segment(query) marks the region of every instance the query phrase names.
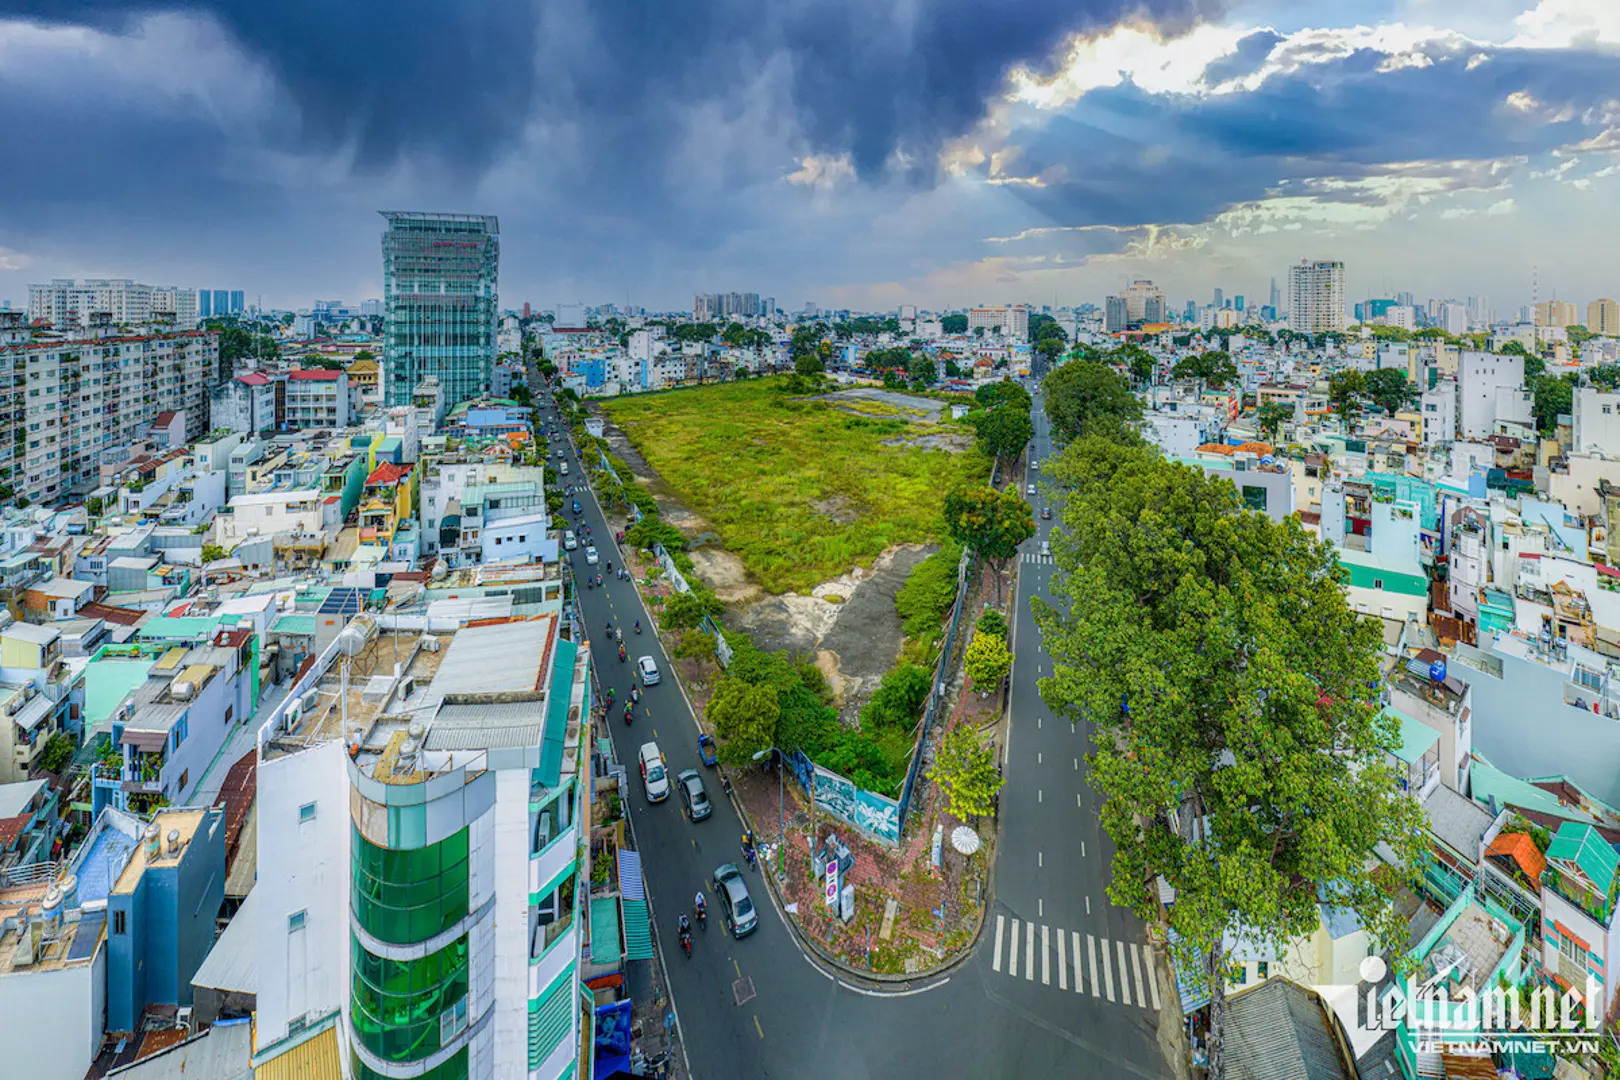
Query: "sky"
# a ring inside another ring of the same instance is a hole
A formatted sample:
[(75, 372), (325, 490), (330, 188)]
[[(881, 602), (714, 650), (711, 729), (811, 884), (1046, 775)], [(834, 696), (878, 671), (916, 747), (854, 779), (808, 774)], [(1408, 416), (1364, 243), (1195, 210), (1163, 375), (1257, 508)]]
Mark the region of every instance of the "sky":
[(1300, 258), (1344, 260), (1351, 296), (1484, 297), (1503, 315), (1539, 296), (1585, 301), (1620, 294), (1620, 3), (1615, 0), (918, 0), (697, 0), (677, 5), (618, 0), (209, 0), (0, 0), (0, 301), (24, 304), (29, 282), (89, 275), (244, 291), (269, 308), (381, 296), (380, 209), (498, 214), (502, 305), (614, 302), (686, 310), (694, 292), (754, 291), (784, 307), (941, 308), (980, 303), (1093, 304), (1139, 276), (1159, 281), (1176, 307), (1218, 289), (1259, 302)]

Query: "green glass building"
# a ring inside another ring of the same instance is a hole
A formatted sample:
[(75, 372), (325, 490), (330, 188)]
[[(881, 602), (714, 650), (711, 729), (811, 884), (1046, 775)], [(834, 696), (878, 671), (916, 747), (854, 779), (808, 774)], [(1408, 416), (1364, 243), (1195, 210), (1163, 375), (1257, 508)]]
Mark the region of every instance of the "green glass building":
[(499, 229), (496, 216), (381, 211), (388, 224), (382, 240), (384, 283), (384, 392), (389, 405), (410, 405), (415, 388), (430, 375), (439, 381), (442, 409), (490, 392), (496, 346), (498, 311)]

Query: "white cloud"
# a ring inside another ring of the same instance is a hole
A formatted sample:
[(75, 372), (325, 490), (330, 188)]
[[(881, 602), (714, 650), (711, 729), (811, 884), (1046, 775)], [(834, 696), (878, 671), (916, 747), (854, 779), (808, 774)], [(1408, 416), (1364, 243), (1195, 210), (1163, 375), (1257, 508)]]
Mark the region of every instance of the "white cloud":
[(1515, 200), (1512, 198), (1507, 198), (1492, 204), (1486, 211), (1486, 216), (1491, 217), (1496, 217), (1509, 214), (1515, 209)]
[(1144, 29), (1126, 26), (1094, 39), (1077, 41), (1058, 75), (1045, 81), (1026, 71), (1014, 73), (1010, 95), (1018, 101), (1043, 109), (1062, 108), (1092, 90), (1118, 85), (1127, 78), (1150, 93), (1190, 93), (1199, 87), (1204, 69), (1215, 60), (1231, 54), (1250, 28), (1204, 24), (1179, 37), (1167, 39)]
[(1441, 212), (1440, 217), (1443, 220), (1459, 220), (1474, 216), (1476, 212), (1473, 208), (1451, 207)]
[(785, 179), (792, 184), (825, 189), (853, 179), (856, 173), (848, 154), (838, 156), (808, 155), (800, 159), (800, 168), (786, 175)]
[(26, 254), (8, 248), (0, 247), (0, 271), (17, 271), (26, 267), (32, 261)]
[(1590, 46), (1596, 44), (1620, 44), (1620, 4), (1612, 0), (1539, 0), (1536, 6), (1520, 15), (1515, 21), (1518, 33), (1509, 44), (1527, 47), (1557, 47)]

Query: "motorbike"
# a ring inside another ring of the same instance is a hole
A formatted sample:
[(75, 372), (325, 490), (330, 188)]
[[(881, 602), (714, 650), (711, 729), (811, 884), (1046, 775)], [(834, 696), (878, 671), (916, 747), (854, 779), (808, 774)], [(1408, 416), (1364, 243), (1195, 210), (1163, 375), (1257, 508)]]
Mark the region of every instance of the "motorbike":
[(606, 692), (606, 703), (610, 709), (614, 704), (615, 692), (611, 687)]
[(639, 688), (640, 687), (632, 686), (630, 693), (630, 699), (631, 703), (639, 703), (641, 692)]
[(622, 664), (627, 660), (627, 652), (624, 646), (621, 644), (618, 650), (619, 658)]
[(689, 930), (683, 930), (680, 934), (680, 943), (687, 957), (690, 958), (692, 952), (691, 935)]
[(638, 621), (634, 626), (634, 630), (635, 634), (640, 635), (642, 631)]
[(616, 636), (615, 640), (622, 645), (624, 641), (622, 626), (615, 631)]
[(756, 854), (755, 849), (751, 846), (744, 848), (744, 854), (750, 870), (753, 871), (757, 869)]
[(623, 714), (624, 723), (628, 726), (632, 724), (633, 720), (633, 704), (627, 702)]
[(695, 918), (698, 925), (706, 931), (706, 905), (695, 907)]

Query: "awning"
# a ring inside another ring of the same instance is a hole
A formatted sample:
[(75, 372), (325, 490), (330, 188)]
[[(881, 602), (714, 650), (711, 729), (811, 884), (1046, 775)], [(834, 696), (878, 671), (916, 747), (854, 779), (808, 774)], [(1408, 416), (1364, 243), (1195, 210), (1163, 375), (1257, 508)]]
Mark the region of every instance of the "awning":
[(26, 731), (33, 731), (50, 712), (54, 704), (51, 699), (43, 695), (38, 695), (28, 702), (13, 718), (16, 723)]
[(163, 731), (134, 730), (126, 728), (120, 740), (121, 745), (132, 746), (143, 751), (154, 752), (164, 749), (168, 739), (168, 733)]

